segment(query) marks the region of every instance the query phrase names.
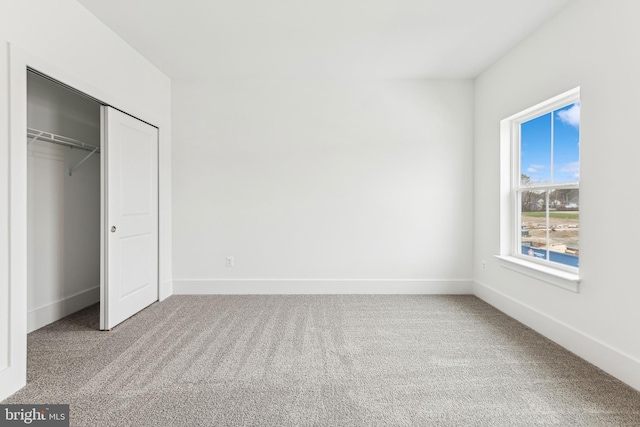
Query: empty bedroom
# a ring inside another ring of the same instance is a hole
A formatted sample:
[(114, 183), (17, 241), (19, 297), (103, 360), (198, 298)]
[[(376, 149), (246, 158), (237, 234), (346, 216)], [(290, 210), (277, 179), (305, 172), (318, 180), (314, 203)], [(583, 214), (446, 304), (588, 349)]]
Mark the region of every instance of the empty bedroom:
[(0, 9), (0, 425), (147, 426), (441, 426), (483, 425), (640, 426), (640, 288), (635, 281), (638, 252), (636, 123), (640, 114), (639, 3), (634, 0), (359, 0), (312, 2), (5, 0)]

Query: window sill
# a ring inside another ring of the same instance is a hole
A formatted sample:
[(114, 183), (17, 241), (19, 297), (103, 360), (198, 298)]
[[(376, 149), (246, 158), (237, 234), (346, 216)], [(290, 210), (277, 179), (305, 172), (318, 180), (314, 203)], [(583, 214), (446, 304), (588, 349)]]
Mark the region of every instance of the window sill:
[(580, 278), (577, 274), (564, 271), (530, 262), (516, 257), (510, 256), (494, 255), (500, 262), (500, 266), (551, 284), (573, 292), (578, 293), (579, 289)]

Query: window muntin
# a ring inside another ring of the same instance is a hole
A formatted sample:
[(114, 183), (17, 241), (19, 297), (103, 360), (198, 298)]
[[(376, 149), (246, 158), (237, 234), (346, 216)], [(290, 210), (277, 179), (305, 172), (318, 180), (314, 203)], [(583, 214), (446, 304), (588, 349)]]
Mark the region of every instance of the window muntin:
[(543, 104), (514, 119), (512, 136), (515, 165), (513, 172), (514, 221), (517, 226), (512, 253), (517, 256), (565, 270), (576, 272), (579, 266), (579, 162), (580, 106), (577, 90), (561, 100), (555, 99), (552, 105)]

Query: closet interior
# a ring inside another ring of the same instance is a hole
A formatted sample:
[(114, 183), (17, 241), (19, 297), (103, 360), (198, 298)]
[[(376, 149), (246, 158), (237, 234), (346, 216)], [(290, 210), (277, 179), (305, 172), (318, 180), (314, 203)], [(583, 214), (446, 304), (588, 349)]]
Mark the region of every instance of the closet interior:
[(101, 170), (100, 153), (101, 136), (99, 103), (30, 70), (27, 77), (27, 104), (28, 258), (27, 262), (28, 272), (27, 289), (28, 333), (100, 300), (100, 261)]

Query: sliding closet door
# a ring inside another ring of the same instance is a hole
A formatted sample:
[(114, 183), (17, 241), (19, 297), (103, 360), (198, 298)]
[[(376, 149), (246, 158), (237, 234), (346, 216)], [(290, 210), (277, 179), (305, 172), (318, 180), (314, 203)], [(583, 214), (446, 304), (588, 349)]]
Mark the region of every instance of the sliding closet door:
[(110, 107), (103, 107), (103, 124), (105, 139), (103, 146), (105, 195), (106, 215), (103, 222), (104, 238), (106, 243), (101, 304), (101, 329), (110, 329), (158, 300), (158, 129)]

